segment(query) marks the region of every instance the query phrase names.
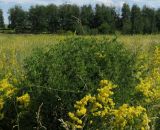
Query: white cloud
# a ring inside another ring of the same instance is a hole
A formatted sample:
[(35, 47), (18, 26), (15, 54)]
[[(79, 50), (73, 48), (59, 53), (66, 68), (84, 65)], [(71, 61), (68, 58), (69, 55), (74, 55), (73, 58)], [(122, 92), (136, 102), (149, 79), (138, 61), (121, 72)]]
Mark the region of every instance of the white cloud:
[(44, 5), (52, 3), (57, 4), (69, 3), (81, 5), (88, 4), (104, 3), (104, 4), (109, 6), (112, 5), (119, 5), (117, 6), (121, 5), (122, 1), (120, 0), (119, 1), (115, 3), (115, 2), (112, 1), (114, 0), (79, 0), (81, 1), (77, 0), (0, 0), (0, 3), (8, 3), (23, 4), (44, 4)]
[(77, 5), (89, 4), (104, 3), (106, 5), (110, 6), (110, 5), (118, 7), (121, 7), (122, 6), (124, 2), (130, 3), (134, 3), (142, 5), (146, 4), (147, 5), (156, 6), (154, 5), (158, 6), (158, 3), (160, 7), (160, 0), (0, 0), (0, 3), (8, 3), (23, 4), (42, 4), (44, 5), (52, 3), (59, 5), (60, 4), (66, 3), (79, 4)]
[(0, 0), (1, 3), (12, 3), (21, 4), (28, 3), (33, 4), (37, 3), (41, 4), (45, 4), (48, 3), (44, 0)]

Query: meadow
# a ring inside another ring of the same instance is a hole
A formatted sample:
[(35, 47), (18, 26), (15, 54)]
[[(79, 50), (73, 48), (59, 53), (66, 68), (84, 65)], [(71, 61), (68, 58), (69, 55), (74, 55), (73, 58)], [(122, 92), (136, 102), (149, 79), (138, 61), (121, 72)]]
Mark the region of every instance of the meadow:
[[(43, 47), (49, 45), (53, 45), (60, 42), (67, 38), (74, 37), (69, 35), (68, 36), (60, 35), (21, 35), (11, 34), (13, 35), (7, 34), (1, 34), (0, 37), (0, 47), (1, 57), (1, 61), (3, 61), (3, 60), (2, 56), (6, 55), (6, 58), (8, 55), (8, 61), (14, 60), (18, 66), (22, 66), (23, 64), (23, 60), (33, 52), (31, 51), (35, 48)], [(132, 50), (136, 50), (136, 48), (140, 48), (144, 51), (147, 52), (151, 45), (152, 46), (154, 44), (159, 44), (160, 40), (160, 35), (132, 35), (134, 36), (129, 35), (123, 36), (125, 35), (119, 35), (117, 39), (118, 41), (123, 43), (127, 48)], [(115, 37), (116, 36), (110, 35), (106, 35), (108, 36), (102, 35), (98, 35), (100, 36), (82, 36), (86, 38), (88, 37), (92, 39), (93, 37), (97, 39), (101, 39), (104, 37), (108, 39), (111, 39)], [(6, 61), (5, 64), (6, 67), (13, 66), (8, 62), (8, 66)]]
[[(20, 55), (20, 59), (24, 60), (23, 59), (30, 54), (33, 48), (39, 47), (47, 45), (55, 44), (62, 40), (63, 40), (68, 37), (72, 37), (73, 36), (55, 35), (20, 35), (12, 34), (14, 35), (6, 34), (1, 34), (0, 37), (0, 50), (5, 52), (8, 50), (16, 50)], [(156, 44), (160, 42), (160, 35), (132, 35), (134, 36), (128, 35), (122, 35), (118, 36), (118, 41), (123, 42), (126, 46), (131, 47), (141, 46), (145, 46), (145, 50), (147, 46), (149, 46), (153, 44)], [(98, 35), (100, 36), (92, 36), (91, 37), (95, 37), (98, 39), (103, 38), (101, 37), (106, 37), (110, 39), (114, 37), (113, 35), (106, 35), (108, 36), (102, 35)], [(82, 36), (85, 37), (90, 37), (90, 36)]]
[(81, 36), (67, 35), (57, 35), (41, 34), (37, 35), (27, 34), (23, 35), (9, 34), (0, 34), (0, 120), (0, 130), (8, 130), (12, 129), (19, 130), (47, 130), (59, 130), (63, 129), (70, 130), (83, 129), (92, 130), (96, 129), (117, 130), (155, 130), (160, 128), (159, 124), (160, 120), (159, 104), (160, 102), (160, 35), (120, 35), (116, 36), (112, 35)]

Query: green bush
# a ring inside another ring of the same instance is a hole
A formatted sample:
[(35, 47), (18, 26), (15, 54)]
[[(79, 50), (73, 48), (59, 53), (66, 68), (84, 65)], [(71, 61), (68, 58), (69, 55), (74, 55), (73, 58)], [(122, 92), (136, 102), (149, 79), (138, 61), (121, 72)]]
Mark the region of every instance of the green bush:
[(53, 46), (48, 47), (50, 48), (36, 49), (31, 56), (26, 59), (25, 66), (28, 81), (31, 83), (32, 93), (32, 101), (31, 112), (35, 113), (42, 102), (44, 103), (41, 113), (43, 125), (48, 127), (48, 129), (60, 129), (60, 124), (58, 119), (63, 118), (63, 119), (67, 118), (67, 112), (73, 109), (73, 103), (81, 98), (88, 93), (93, 93), (96, 91), (98, 84), (101, 79), (107, 79), (120, 86), (116, 91), (114, 99), (121, 104), (125, 102), (126, 103), (130, 101), (130, 97), (133, 93), (135, 83), (133, 72), (134, 74), (134, 61), (135, 56), (129, 51), (123, 45), (115, 40), (117, 39), (109, 40), (105, 38), (101, 40), (93, 38), (89, 38), (73, 37)]
[(98, 28), (99, 32), (103, 34), (107, 34), (111, 33), (111, 29), (112, 30), (109, 24), (108, 23), (105, 23), (101, 24)]

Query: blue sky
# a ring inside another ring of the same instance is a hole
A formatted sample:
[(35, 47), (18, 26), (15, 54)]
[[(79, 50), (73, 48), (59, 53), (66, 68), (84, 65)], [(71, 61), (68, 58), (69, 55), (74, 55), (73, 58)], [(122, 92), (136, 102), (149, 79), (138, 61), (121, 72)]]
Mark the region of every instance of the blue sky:
[(41, 4), (46, 5), (52, 3), (59, 5), (60, 4), (68, 3), (80, 5), (89, 4), (95, 5), (97, 3), (103, 3), (109, 6), (112, 5), (112, 6), (121, 7), (123, 4), (125, 2), (131, 5), (134, 4), (136, 4), (142, 7), (144, 5), (145, 5), (156, 8), (160, 8), (160, 0), (0, 0), (0, 8), (3, 9), (4, 12), (5, 22), (8, 23), (8, 15), (7, 13), (9, 8), (13, 7), (15, 5), (20, 5), (25, 9), (27, 10), (31, 5)]

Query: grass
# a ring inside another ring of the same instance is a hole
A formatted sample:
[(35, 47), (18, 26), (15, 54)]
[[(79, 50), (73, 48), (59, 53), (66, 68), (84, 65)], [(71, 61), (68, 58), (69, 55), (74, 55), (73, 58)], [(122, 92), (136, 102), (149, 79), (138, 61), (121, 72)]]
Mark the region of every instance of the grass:
[[(71, 36), (57, 35), (28, 35), (4, 34), (0, 34), (0, 52), (1, 56), (3, 53), (7, 54), (12, 52), (12, 51), (16, 52), (16, 55), (18, 55), (18, 59), (17, 59), (19, 63), (23, 62), (23, 59), (27, 56), (31, 54), (33, 48), (40, 47), (47, 45), (55, 44), (62, 40), (63, 40), (68, 37), (72, 37)], [(148, 49), (152, 44), (156, 44), (160, 43), (160, 35), (136, 35), (132, 36), (128, 35), (124, 36), (125, 35), (121, 35), (119, 36), (118, 37), (118, 41), (120, 41), (124, 43), (127, 47), (132, 49), (133, 50), (140, 47), (143, 48), (144, 51)], [(109, 35), (105, 35), (107, 36), (98, 35), (100, 36), (90, 36), (92, 37), (90, 38), (95, 37), (98, 39), (103, 37), (107, 37), (110, 39), (114, 37), (115, 36)], [(91, 37), (89, 36), (83, 36), (86, 37)]]

